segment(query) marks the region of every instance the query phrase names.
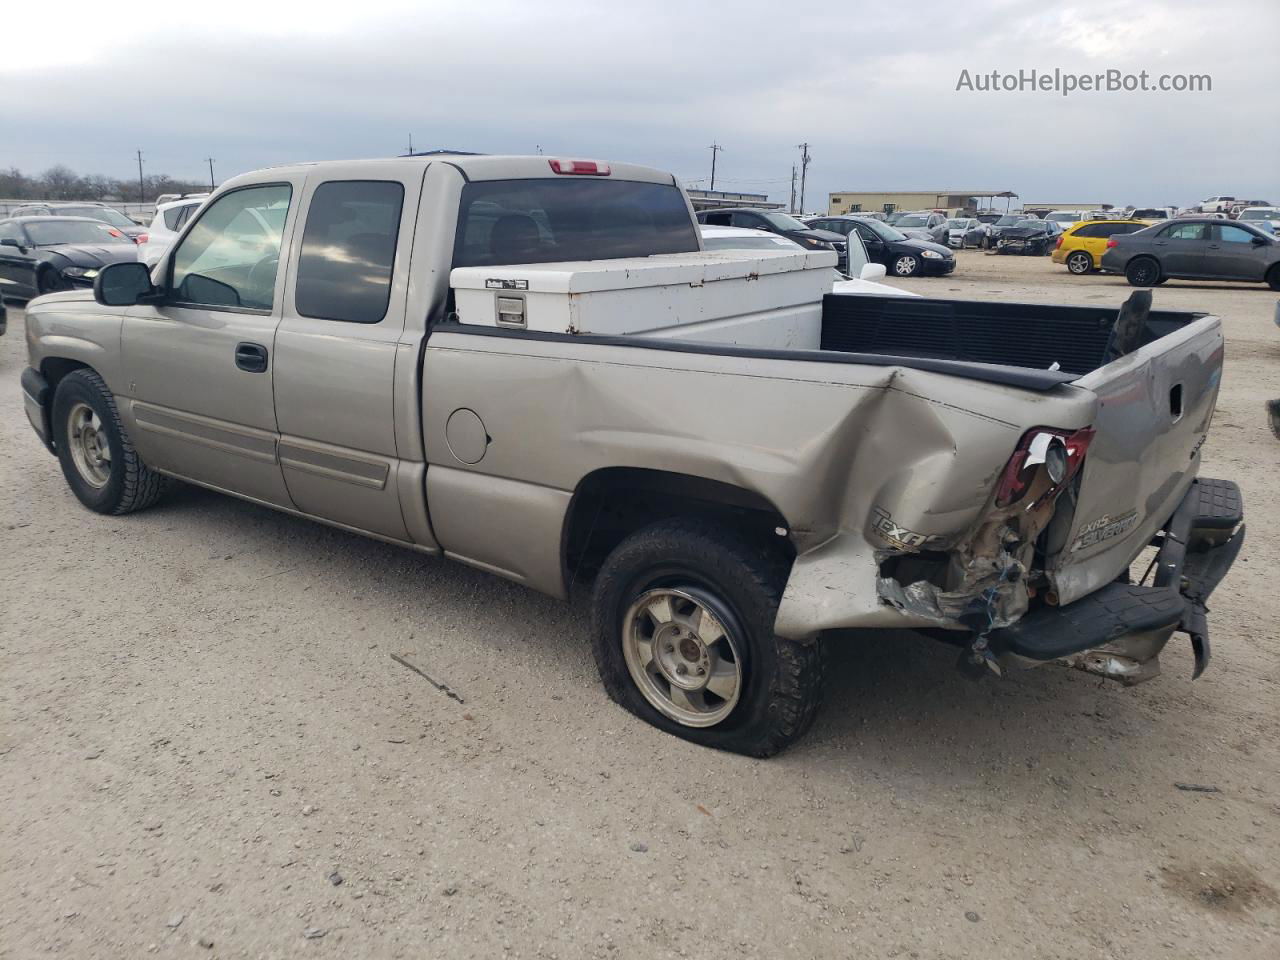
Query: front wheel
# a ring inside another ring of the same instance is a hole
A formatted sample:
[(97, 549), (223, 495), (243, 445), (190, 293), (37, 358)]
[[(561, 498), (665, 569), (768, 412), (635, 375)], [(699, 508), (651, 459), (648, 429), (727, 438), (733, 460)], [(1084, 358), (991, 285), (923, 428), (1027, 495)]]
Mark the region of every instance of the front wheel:
[(822, 697), (821, 639), (801, 642), (775, 636), (772, 630), (788, 566), (778, 554), (712, 523), (695, 519), (674, 519), (653, 524), (627, 537), (606, 559), (595, 585), (593, 601), (593, 650), (604, 686), (612, 699), (646, 722), (695, 743), (758, 757), (773, 755), (801, 736), (810, 727)]
[(1072, 274), (1083, 275), (1090, 273), (1093, 269), (1093, 259), (1091, 254), (1083, 251), (1078, 251), (1070, 254), (1066, 259), (1066, 265), (1068, 269)]
[(39, 272), (37, 279), (37, 294), (42, 295), (64, 289), (64, 281), (61, 274), (54, 267), (47, 267)]
[(918, 273), (920, 268), (919, 260), (915, 256), (909, 255), (901, 255), (894, 260), (893, 265), (893, 271), (896, 276), (903, 277), (911, 277)]
[(168, 479), (149, 469), (138, 456), (119, 418), (113, 395), (99, 375), (90, 369), (80, 369), (69, 374), (59, 383), (53, 400), (52, 423), (54, 442), (66, 481), (78, 499), (87, 507), (99, 513), (121, 515), (148, 507), (158, 499), (170, 485)]

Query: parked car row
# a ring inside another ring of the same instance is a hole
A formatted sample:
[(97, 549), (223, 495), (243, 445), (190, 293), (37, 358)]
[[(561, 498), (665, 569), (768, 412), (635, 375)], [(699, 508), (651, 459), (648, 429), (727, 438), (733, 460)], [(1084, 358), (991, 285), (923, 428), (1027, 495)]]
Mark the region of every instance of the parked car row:
[(146, 228), (124, 214), (102, 203), (86, 202), (40, 202), (24, 204), (15, 208), (7, 215), (11, 218), (45, 216), (87, 218), (105, 223), (122, 235), (138, 242), (139, 237), (145, 237)]

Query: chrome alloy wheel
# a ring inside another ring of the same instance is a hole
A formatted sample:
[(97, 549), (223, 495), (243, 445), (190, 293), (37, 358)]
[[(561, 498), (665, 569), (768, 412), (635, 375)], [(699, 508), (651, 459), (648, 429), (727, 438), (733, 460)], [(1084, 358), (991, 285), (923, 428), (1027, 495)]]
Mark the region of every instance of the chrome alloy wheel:
[(111, 455), (108, 439), (99, 416), (87, 403), (76, 403), (69, 412), (66, 432), (72, 460), (79, 475), (88, 484), (96, 489), (101, 489), (109, 482), (111, 474)]
[(712, 727), (727, 718), (739, 701), (743, 684), (742, 659), (730, 629), (712, 609), (715, 601), (693, 588), (662, 588), (645, 591), (628, 610), (622, 623), (624, 660), (639, 691), (653, 707), (676, 722), (689, 727)]
[(918, 268), (918, 262), (915, 257), (908, 255), (903, 255), (896, 260), (894, 264), (894, 270), (896, 275), (905, 277), (914, 275)]

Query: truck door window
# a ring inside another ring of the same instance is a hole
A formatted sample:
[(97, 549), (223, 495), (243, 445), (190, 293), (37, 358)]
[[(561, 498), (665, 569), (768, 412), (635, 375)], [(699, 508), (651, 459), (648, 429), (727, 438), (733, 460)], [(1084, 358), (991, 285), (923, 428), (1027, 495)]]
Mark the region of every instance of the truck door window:
[(387, 312), (404, 195), (402, 184), (390, 181), (332, 181), (321, 184), (312, 196), (302, 240), (295, 293), (295, 304), (299, 316), (360, 323), (378, 323)]
[(269, 311), (272, 307), (283, 227), (291, 197), (291, 187), (285, 183), (244, 188), (223, 195), (203, 211), (199, 219), (175, 251), (170, 287), (176, 302), (212, 307), (227, 307)]

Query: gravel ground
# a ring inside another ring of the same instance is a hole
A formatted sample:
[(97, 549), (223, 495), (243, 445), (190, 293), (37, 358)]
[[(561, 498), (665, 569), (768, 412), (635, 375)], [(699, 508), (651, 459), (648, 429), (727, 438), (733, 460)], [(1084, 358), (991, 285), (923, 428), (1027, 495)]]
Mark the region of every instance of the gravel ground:
[[(16, 381), (24, 362), (21, 310), (0, 343), (0, 529), (8, 568), (0, 592), (0, 956), (633, 957), (1187, 958), (1280, 956), (1280, 762), (1278, 706), (1280, 520), (1274, 495), (1280, 447), (1265, 425), (1263, 400), (1280, 396), (1280, 333), (1270, 321), (1277, 295), (1257, 286), (1170, 284), (1156, 290), (1156, 304), (1222, 314), (1229, 348), (1218, 415), (1205, 450), (1205, 473), (1236, 479), (1246, 491), (1251, 541), (1213, 603), (1214, 664), (1193, 684), (1189, 645), (1179, 637), (1164, 656), (1164, 675), (1132, 690), (1053, 665), (1001, 681), (968, 682), (954, 670), (954, 652), (909, 634), (839, 638), (826, 708), (808, 739), (779, 758), (761, 762), (696, 748), (641, 724), (608, 702), (594, 676), (581, 601), (566, 606), (478, 572), (190, 488), (136, 517), (104, 518), (81, 509), (25, 422)], [(1073, 278), (1047, 260), (964, 253), (957, 277), (897, 282), (928, 295), (1118, 305), (1130, 289), (1112, 277)], [(459, 703), (392, 658), (399, 654), (457, 691)]]

